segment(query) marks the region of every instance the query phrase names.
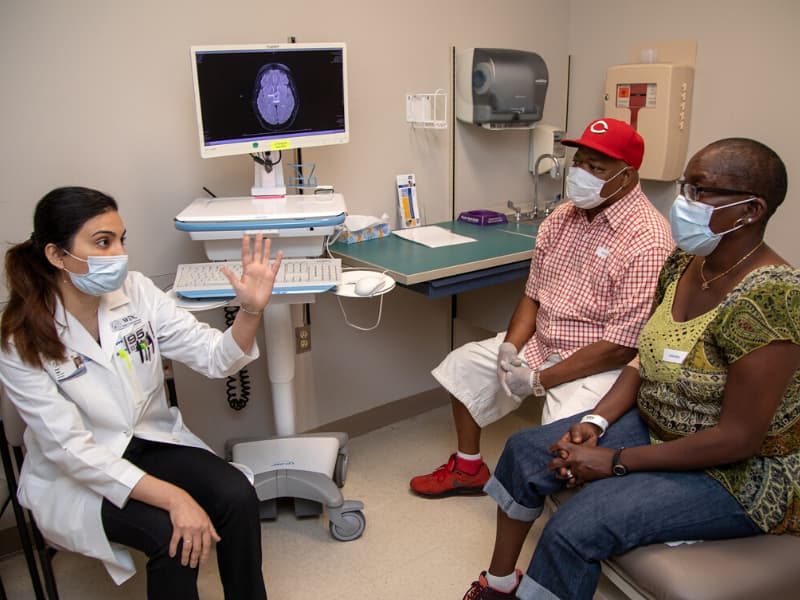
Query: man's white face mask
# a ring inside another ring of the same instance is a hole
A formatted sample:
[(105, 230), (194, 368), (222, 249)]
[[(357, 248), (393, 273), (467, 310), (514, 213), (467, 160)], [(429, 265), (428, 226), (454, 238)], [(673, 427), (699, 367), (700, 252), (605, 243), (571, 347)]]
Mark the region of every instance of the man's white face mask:
[(627, 165), (607, 180), (603, 180), (593, 175), (582, 168), (578, 167), (571, 168), (567, 178), (567, 198), (573, 202), (577, 207), (586, 210), (597, 207), (606, 201), (620, 190), (622, 186), (607, 196), (602, 196), (600, 193), (604, 185), (608, 182), (614, 179), (629, 168)]

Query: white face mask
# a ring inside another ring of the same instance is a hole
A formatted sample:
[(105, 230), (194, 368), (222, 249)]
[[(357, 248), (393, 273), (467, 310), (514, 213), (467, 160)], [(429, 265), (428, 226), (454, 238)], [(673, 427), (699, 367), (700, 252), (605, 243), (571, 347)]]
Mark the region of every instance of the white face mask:
[(586, 210), (597, 207), (606, 201), (620, 190), (622, 186), (612, 193), (604, 197), (600, 193), (604, 185), (615, 178), (630, 167), (626, 166), (607, 180), (603, 180), (593, 175), (587, 171), (579, 167), (571, 168), (567, 178), (567, 198), (573, 202), (577, 207)]
[(66, 251), (69, 255), (77, 260), (88, 263), (89, 271), (85, 274), (79, 274), (73, 273), (64, 267), (76, 288), (89, 295), (97, 296), (120, 289), (127, 276), (128, 255), (100, 256), (89, 256), (84, 260)]
[(678, 195), (671, 208), (669, 218), (673, 240), (683, 250), (691, 254), (702, 256), (707, 256), (715, 249), (723, 236), (744, 226), (744, 222), (725, 231), (715, 234), (710, 228), (709, 224), (714, 211), (753, 201), (756, 197), (752, 197), (729, 204), (716, 207), (700, 202), (689, 200), (682, 195)]

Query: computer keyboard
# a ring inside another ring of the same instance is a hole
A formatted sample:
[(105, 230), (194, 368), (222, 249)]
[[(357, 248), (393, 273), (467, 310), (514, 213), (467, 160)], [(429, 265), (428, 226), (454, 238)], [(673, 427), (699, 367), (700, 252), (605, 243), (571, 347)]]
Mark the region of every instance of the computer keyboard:
[[(293, 258), (282, 260), (273, 289), (273, 294), (318, 293), (328, 291), (341, 283), (341, 260), (330, 258)], [(220, 261), (218, 262), (183, 264), (178, 265), (173, 289), (178, 296), (189, 298), (217, 298), (234, 297), (235, 293), (226, 277), (220, 271), (221, 266), (228, 266), (236, 275), (241, 276), (241, 261)]]

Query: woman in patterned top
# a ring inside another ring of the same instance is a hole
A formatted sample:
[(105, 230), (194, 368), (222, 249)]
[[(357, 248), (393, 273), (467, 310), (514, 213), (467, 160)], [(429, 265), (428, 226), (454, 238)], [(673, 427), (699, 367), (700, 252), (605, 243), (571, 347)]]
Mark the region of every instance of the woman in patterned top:
[[(641, 545), (690, 539), (720, 539), (768, 533), (800, 533), (800, 273), (763, 242), (766, 223), (786, 196), (787, 180), (785, 165), (771, 149), (753, 140), (736, 138), (716, 141), (690, 159), (670, 214), (671, 231), (678, 246), (662, 268), (653, 313), (639, 339), (639, 358), (630, 364), (592, 412), (517, 433), (508, 442), (486, 491), (498, 502), (496, 543), (490, 566), (471, 587), (464, 599), (592, 598), (600, 573), (600, 561)], [(541, 514), (545, 496), (582, 485), (546, 524), (526, 574), (515, 570), (516, 561), (533, 520)]]

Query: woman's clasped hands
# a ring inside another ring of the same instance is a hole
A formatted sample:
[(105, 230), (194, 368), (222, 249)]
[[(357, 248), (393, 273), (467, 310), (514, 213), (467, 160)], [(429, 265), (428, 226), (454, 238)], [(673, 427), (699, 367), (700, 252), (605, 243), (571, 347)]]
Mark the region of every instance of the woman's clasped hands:
[(614, 449), (597, 447), (598, 437), (598, 429), (589, 423), (576, 423), (555, 443), (549, 448), (549, 452), (556, 457), (548, 464), (548, 470), (555, 471), (556, 477), (566, 480), (568, 488), (573, 488), (587, 482), (611, 476)]

